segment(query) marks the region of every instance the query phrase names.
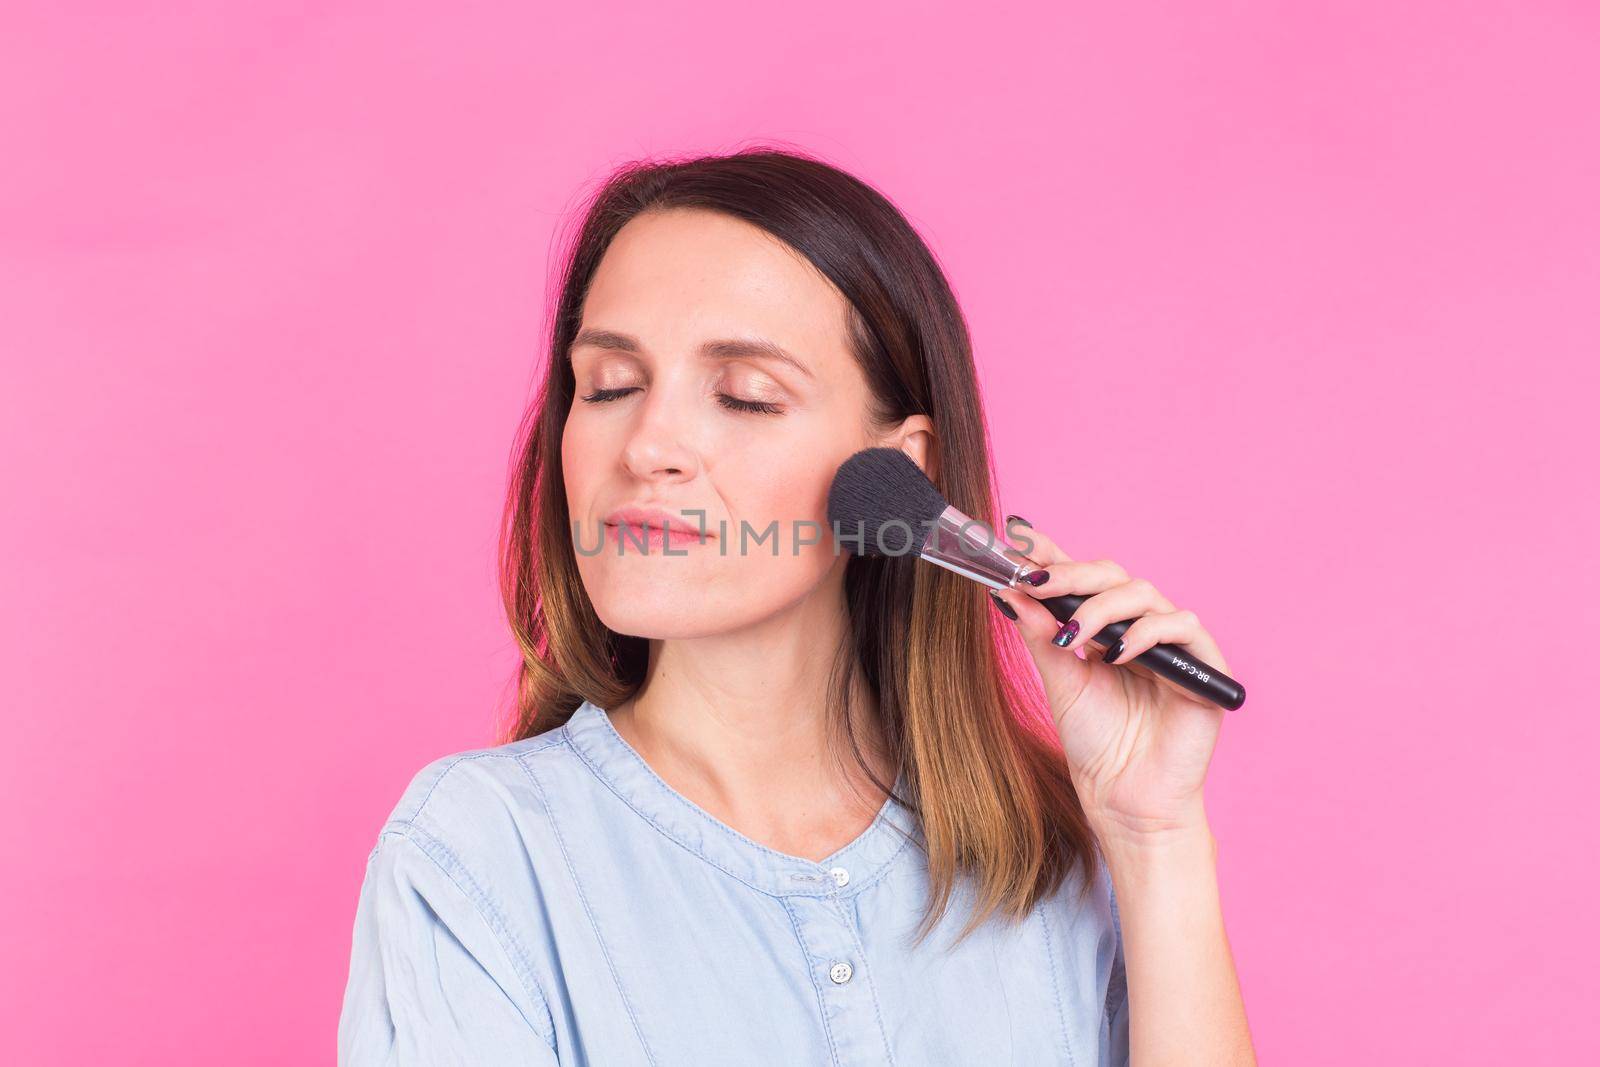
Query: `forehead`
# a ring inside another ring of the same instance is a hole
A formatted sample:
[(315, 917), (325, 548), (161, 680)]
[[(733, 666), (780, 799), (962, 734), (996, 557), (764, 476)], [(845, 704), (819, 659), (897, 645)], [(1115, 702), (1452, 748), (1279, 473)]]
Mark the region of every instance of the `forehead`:
[(592, 280), (584, 302), (583, 327), (633, 334), (651, 351), (687, 352), (709, 338), (740, 337), (761, 338), (781, 346), (820, 370), (844, 355), (847, 300), (805, 257), (757, 227), (717, 212), (677, 208), (645, 213), (629, 221), (612, 240)]

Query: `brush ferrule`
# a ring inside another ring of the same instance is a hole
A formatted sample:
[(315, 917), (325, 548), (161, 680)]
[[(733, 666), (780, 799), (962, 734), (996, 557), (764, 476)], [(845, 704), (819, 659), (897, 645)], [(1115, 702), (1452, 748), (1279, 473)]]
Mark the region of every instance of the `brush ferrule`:
[(1037, 567), (1036, 563), (1007, 544), (991, 526), (969, 517), (952, 506), (947, 506), (931, 527), (920, 552), (921, 558), (990, 587), (1000, 589), (1013, 587), (1019, 578)]

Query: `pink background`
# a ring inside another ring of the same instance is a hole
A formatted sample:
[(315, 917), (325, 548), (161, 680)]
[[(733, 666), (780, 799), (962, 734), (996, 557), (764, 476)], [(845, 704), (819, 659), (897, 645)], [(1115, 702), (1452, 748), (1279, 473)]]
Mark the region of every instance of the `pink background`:
[(581, 190), (625, 159), (778, 140), (816, 152), (886, 190), (945, 262), (974, 331), (1007, 509), (1025, 514), (1079, 557), (1114, 557), (1207, 622), (1252, 698), (1227, 721), (1209, 789), (1230, 932), (1262, 1061), (1279, 1064), (1572, 1062), (1600, 1054), (1596, 1012), (1594, 606), (1596, 359), (1600, 351), (1600, 19), (1590, 4), (1026, 5), (933, 13), (923, 4), (696, 5), (512, 4), (133, 5), (7, 5), (0, 41), (0, 464), (5, 892), (0, 1030), (15, 1063), (331, 1063), (359, 878), (383, 816), (423, 762), (488, 740), (515, 659), (493, 586), (494, 538), (510, 445), (540, 359), (549, 248)]

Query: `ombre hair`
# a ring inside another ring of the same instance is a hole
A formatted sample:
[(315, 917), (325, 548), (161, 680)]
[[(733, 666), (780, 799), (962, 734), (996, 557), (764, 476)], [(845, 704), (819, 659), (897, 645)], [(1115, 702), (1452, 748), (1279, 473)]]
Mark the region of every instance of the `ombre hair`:
[[(503, 740), (528, 738), (562, 726), (584, 700), (613, 708), (639, 690), (648, 664), (648, 639), (613, 632), (600, 621), (579, 577), (566, 503), (560, 444), (576, 386), (567, 353), (579, 326), (585, 293), (609, 244), (627, 221), (651, 209), (693, 208), (722, 213), (759, 227), (803, 255), (842, 293), (849, 305), (847, 342), (870, 386), (873, 424), (886, 431), (915, 413), (930, 419), (935, 437), (935, 484), (950, 505), (998, 530), (987, 432), (966, 324), (947, 280), (930, 250), (891, 201), (862, 181), (800, 151), (759, 146), (733, 154), (625, 164), (590, 196), (563, 251), (543, 383), (519, 430), (499, 546), (501, 595), (521, 652), (514, 711)], [(850, 727), (849, 696), (864, 684), (875, 699), (881, 732), (904, 777), (904, 794), (895, 797), (918, 817), (929, 870), (930, 902), (917, 936), (925, 937), (946, 910), (957, 878), (972, 878), (974, 911), (960, 939), (997, 913), (1019, 921), (1077, 867), (1085, 895), (1098, 870), (1096, 848), (1035, 671), (1016, 627), (992, 609), (984, 587), (908, 555), (850, 558), (843, 574), (851, 629), (831, 674), (827, 713), (868, 777), (887, 795), (895, 784), (878, 781)]]

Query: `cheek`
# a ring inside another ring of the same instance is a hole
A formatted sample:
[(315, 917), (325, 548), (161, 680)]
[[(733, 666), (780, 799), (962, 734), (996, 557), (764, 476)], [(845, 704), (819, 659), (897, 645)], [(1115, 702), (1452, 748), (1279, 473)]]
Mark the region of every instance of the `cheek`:
[(823, 469), (818, 459), (828, 453), (824, 447), (806, 444), (778, 450), (747, 451), (730, 463), (726, 458), (719, 463), (715, 479), (731, 513), (746, 517), (759, 530), (775, 520), (788, 536), (788, 528), (797, 521), (824, 522), (826, 517), (826, 498), (837, 465)]
[(586, 503), (590, 499), (591, 469), (595, 467), (597, 455), (594, 442), (588, 440), (580, 420), (575, 423), (570, 417), (565, 426), (561, 440), (561, 456), (562, 474), (570, 518), (577, 519), (583, 517)]
[(726, 578), (764, 600), (774, 596), (779, 600), (803, 593), (828, 570), (833, 561), (833, 540), (826, 519), (826, 497), (831, 478), (820, 477), (814, 458), (789, 456), (750, 469), (735, 485), (724, 481), (718, 491), (730, 510), (727, 534), (718, 562), (726, 568)]

